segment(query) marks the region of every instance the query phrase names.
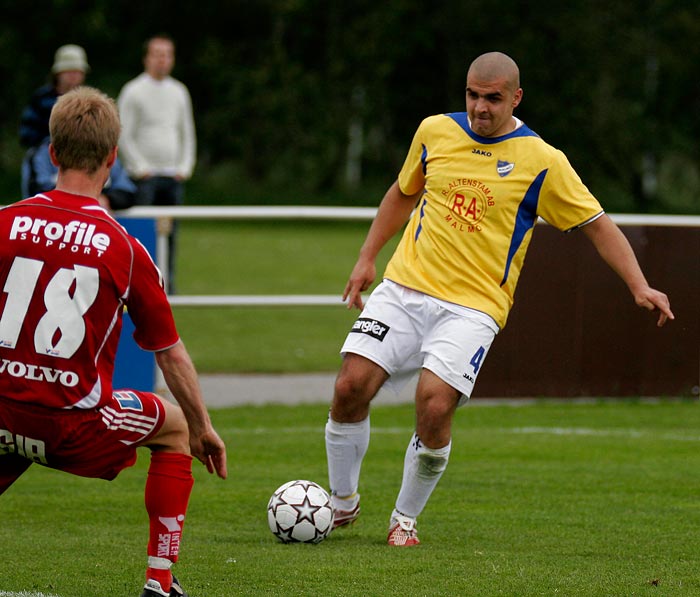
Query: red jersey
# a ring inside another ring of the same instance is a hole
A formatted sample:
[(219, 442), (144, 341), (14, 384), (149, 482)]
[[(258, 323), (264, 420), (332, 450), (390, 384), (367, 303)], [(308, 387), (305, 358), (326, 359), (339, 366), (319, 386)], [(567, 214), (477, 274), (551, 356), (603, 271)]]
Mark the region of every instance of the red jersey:
[(60, 408), (95, 408), (111, 401), (114, 361), (121, 329), (123, 311), (126, 307), (135, 326), (134, 339), (141, 348), (151, 351), (165, 350), (179, 341), (170, 306), (164, 291), (161, 274), (145, 248), (91, 198), (58, 191), (52, 191), (0, 209), (0, 348), (0, 395), (10, 399)]

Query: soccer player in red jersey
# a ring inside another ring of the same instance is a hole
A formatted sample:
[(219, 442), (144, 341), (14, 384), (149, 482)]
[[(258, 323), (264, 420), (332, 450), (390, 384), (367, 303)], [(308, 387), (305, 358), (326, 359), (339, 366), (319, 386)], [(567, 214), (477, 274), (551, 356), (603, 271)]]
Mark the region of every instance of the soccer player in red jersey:
[[(34, 462), (81, 476), (111, 480), (136, 461), (136, 447), (147, 446), (152, 452), (145, 492), (145, 503), (150, 522), (146, 583), (141, 597), (186, 595), (170, 571), (178, 556), (181, 534), (193, 481), (191, 465), (193, 455), (221, 479), (227, 476), (225, 445), (213, 427), (201, 395), (195, 368), (176, 330), (159, 271), (143, 246), (102, 208), (97, 200), (116, 157), (121, 124), (114, 101), (93, 88), (81, 87), (60, 97), (50, 116), (51, 159), (59, 168), (57, 188), (0, 209), (0, 350), (0, 495)], [(150, 392), (112, 388), (112, 375), (124, 308), (135, 324), (134, 338), (140, 347), (153, 353), (177, 405)]]

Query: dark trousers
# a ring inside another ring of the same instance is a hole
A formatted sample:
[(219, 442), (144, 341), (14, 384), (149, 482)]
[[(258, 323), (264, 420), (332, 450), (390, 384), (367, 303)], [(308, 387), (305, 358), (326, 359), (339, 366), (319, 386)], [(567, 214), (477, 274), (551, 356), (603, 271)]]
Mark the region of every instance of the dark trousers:
[[(159, 206), (182, 205), (184, 201), (184, 187), (183, 183), (171, 177), (154, 176), (136, 181), (137, 189), (135, 205)], [(169, 294), (175, 294), (175, 259), (176, 237), (178, 222), (174, 220), (169, 238), (168, 283), (166, 290)]]

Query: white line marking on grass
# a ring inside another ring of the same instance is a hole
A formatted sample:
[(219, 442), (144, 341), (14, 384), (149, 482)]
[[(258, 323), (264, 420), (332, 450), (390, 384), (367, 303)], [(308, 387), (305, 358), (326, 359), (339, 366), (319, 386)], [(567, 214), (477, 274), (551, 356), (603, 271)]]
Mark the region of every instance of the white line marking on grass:
[[(319, 427), (301, 426), (299, 427), (288, 427), (272, 428), (266, 427), (244, 428), (229, 428), (228, 430), (238, 434), (246, 433), (255, 435), (276, 434), (325, 434), (324, 427)], [(415, 430), (407, 427), (371, 427), (371, 433), (386, 434), (411, 433)]]
[(237, 434), (268, 435), (266, 434), (297, 434), (324, 433), (324, 428), (322, 427), (298, 426), (300, 427), (286, 427), (274, 428), (265, 427), (243, 428), (229, 428), (229, 430)]
[[(502, 428), (492, 430), (497, 433), (508, 434), (534, 434), (566, 436), (613, 437), (624, 437), (633, 439), (648, 438), (663, 440), (685, 442), (700, 442), (700, 436), (687, 434), (680, 432), (658, 432), (654, 430), (624, 429), (598, 429), (578, 427), (548, 427), (532, 426), (528, 427)], [(324, 427), (302, 426), (298, 427), (289, 427), (271, 428), (267, 427), (245, 428), (229, 428), (233, 432), (239, 434), (265, 435), (296, 434), (324, 434)], [(371, 427), (371, 433), (389, 435), (412, 433), (415, 429), (407, 427)], [(470, 433), (468, 427), (461, 427), (455, 431)], [(482, 429), (474, 427), (475, 432)], [(4, 597), (1, 592), (0, 597)]]
[(613, 436), (638, 437), (645, 435), (644, 432), (631, 429), (618, 429), (612, 430), (570, 427), (572, 428), (560, 427), (519, 427), (521, 428), (503, 429), (504, 432), (519, 434), (538, 434), (561, 435), (596, 436), (601, 436), (608, 437)]
[(25, 591), (19, 592), (8, 592), (0, 590), (0, 597), (57, 597), (59, 596), (42, 593), (26, 592)]
[(502, 429), (501, 431), (506, 433), (523, 434), (537, 434), (560, 435), (615, 437), (642, 438), (646, 437), (665, 440), (688, 442), (700, 442), (700, 436), (694, 435), (686, 435), (682, 433), (649, 431), (634, 429), (603, 429), (555, 427), (520, 427), (522, 428)]

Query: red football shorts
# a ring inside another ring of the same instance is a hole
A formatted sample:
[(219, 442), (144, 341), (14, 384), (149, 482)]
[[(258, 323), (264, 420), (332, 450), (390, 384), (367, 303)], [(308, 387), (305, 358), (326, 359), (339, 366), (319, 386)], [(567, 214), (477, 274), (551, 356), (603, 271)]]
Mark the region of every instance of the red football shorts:
[(156, 434), (164, 422), (165, 410), (160, 398), (152, 393), (133, 390), (113, 391), (111, 402), (102, 408), (87, 410), (75, 409), (59, 410), (11, 400), (0, 397), (0, 494), (6, 489), (34, 462), (80, 476), (113, 480), (120, 471), (136, 462), (136, 449), (139, 444)]

